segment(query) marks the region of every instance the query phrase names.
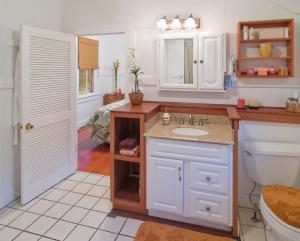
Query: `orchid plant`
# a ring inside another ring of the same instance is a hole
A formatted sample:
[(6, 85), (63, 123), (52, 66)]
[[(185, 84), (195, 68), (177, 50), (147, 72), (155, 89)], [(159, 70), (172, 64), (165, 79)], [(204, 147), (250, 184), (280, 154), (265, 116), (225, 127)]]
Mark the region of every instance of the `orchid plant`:
[(115, 92), (118, 92), (117, 80), (118, 76), (118, 70), (120, 66), (120, 63), (118, 59), (115, 59), (117, 60), (113, 62), (114, 69), (115, 79)]
[(134, 90), (132, 87), (132, 93), (138, 94), (136, 93), (141, 93), (141, 91), (139, 87), (139, 77), (142, 73), (143, 75), (142, 67), (141, 67), (137, 64), (136, 53), (136, 49), (130, 47), (129, 52), (130, 50), (129, 61), (131, 67), (130, 72), (134, 77)]

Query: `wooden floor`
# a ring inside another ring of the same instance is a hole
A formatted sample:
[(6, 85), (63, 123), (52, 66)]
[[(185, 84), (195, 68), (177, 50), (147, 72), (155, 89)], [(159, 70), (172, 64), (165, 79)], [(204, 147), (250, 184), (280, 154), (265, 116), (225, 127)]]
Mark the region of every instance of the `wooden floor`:
[(108, 144), (101, 144), (97, 141), (93, 141), (90, 137), (91, 129), (87, 127), (83, 127), (78, 130), (78, 170), (81, 171), (100, 174), (105, 175), (110, 175), (110, 152)]

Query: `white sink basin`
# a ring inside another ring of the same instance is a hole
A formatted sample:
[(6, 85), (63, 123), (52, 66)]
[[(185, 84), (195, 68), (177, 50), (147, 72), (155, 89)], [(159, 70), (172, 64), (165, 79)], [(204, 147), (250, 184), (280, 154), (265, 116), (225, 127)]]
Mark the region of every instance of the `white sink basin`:
[(174, 128), (170, 131), (172, 131), (172, 133), (180, 135), (193, 136), (203, 136), (208, 134), (208, 132), (207, 131), (195, 128), (183, 127), (177, 127), (179, 128)]

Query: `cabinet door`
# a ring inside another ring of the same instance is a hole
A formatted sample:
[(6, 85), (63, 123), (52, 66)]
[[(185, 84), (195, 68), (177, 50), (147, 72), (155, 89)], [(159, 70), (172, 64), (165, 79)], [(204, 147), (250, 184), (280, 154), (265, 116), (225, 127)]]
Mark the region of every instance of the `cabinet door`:
[(225, 62), (226, 55), (225, 48), (226, 50), (225, 39), (225, 34), (210, 34), (208, 35), (201, 35), (199, 41), (199, 86), (201, 90), (224, 90), (224, 74), (226, 70)]
[(149, 190), (148, 191), (149, 199), (148, 208), (179, 214), (183, 214), (183, 162), (176, 160), (171, 160), (151, 157), (148, 161), (150, 162), (150, 169), (148, 173)]

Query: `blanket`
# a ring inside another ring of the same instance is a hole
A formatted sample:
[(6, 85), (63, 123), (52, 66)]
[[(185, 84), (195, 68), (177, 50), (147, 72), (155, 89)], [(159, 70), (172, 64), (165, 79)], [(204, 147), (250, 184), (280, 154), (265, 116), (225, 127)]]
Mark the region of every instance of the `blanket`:
[(92, 128), (92, 132), (91, 137), (93, 140), (98, 140), (103, 141), (109, 143), (110, 131), (110, 111), (126, 104), (128, 102), (125, 100), (120, 100), (122, 101), (115, 102), (104, 106), (96, 110), (92, 117), (91, 116), (86, 124), (86, 126), (88, 126)]

